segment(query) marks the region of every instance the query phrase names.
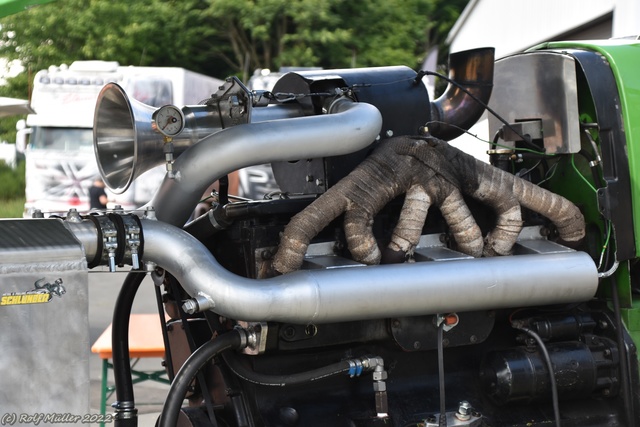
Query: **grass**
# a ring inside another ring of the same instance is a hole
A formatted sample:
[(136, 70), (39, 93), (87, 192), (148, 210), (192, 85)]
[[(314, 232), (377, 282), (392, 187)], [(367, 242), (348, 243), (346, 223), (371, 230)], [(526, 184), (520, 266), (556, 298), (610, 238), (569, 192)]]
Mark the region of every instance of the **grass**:
[(22, 218), (25, 200), (24, 198), (16, 198), (14, 199), (4, 200), (0, 200), (0, 218)]

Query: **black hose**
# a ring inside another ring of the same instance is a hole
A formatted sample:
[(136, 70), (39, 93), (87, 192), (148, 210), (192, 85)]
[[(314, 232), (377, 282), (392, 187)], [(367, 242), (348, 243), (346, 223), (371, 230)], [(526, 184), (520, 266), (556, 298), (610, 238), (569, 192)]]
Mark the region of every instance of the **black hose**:
[(177, 422), (180, 410), (186, 394), (193, 379), (196, 375), (205, 365), (208, 361), (221, 352), (228, 349), (240, 349), (246, 346), (245, 331), (233, 330), (207, 342), (192, 353), (182, 366), (176, 375), (172, 383), (170, 388), (158, 422), (158, 427), (175, 427)]
[(264, 386), (282, 387), (303, 384), (323, 379), (332, 376), (349, 372), (353, 365), (347, 359), (324, 367), (304, 372), (280, 375), (271, 375), (259, 373), (245, 367), (234, 357), (229, 356), (226, 351), (222, 356), (224, 361), (235, 375), (242, 379), (252, 383)]
[(125, 279), (115, 304), (112, 325), (112, 356), (116, 396), (114, 421), (116, 427), (137, 426), (137, 410), (135, 406), (129, 349), (129, 320), (135, 296), (145, 276), (144, 272), (130, 272)]

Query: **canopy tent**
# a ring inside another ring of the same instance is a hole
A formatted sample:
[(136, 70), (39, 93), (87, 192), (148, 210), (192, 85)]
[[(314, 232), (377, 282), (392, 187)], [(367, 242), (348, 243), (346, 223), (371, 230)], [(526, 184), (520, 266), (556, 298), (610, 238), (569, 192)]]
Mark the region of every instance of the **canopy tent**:
[(28, 101), (20, 99), (4, 97), (0, 97), (0, 117), (5, 117), (15, 115), (34, 113), (30, 107)]

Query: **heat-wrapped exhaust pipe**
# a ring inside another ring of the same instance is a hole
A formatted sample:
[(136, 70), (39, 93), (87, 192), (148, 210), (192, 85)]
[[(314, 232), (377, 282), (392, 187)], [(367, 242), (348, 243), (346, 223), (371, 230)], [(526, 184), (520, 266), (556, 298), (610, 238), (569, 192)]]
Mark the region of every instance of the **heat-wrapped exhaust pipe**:
[[(223, 268), (200, 242), (183, 230), (159, 221), (141, 219), (144, 238), (143, 261), (155, 263), (176, 277), (186, 291), (200, 303), (200, 309), (210, 309), (221, 315), (240, 320), (292, 322), (298, 324), (323, 323), (450, 312), (578, 302), (593, 298), (598, 284), (598, 273), (594, 263), (588, 254), (581, 252), (569, 252), (539, 255), (525, 255), (438, 262), (429, 262), (293, 272), (285, 275), (262, 280), (240, 277)], [(70, 228), (87, 249), (96, 246), (91, 241), (96, 235), (83, 230), (84, 226), (69, 224)], [(87, 252), (87, 258), (93, 258), (95, 254)]]
[(378, 110), (370, 104), (353, 102), (345, 97), (333, 102), (326, 115), (253, 123), (229, 128), (206, 137), (179, 156), (174, 163), (175, 179), (165, 178), (150, 205), (156, 209), (158, 220), (180, 226), (184, 225), (203, 193), (210, 184), (229, 172), (252, 165), (280, 161), (290, 161), (347, 154), (368, 146), (378, 137), (382, 124), (382, 118)]

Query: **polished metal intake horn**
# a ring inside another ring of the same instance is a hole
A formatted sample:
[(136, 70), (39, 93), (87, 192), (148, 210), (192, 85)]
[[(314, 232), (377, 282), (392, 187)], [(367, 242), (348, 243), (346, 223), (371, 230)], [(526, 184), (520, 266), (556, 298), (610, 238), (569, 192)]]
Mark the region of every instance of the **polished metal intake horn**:
[(216, 114), (212, 114), (214, 107), (206, 105), (186, 106), (181, 108), (185, 119), (185, 128), (181, 133), (169, 140), (153, 128), (153, 115), (158, 109), (128, 97), (123, 88), (115, 83), (108, 83), (101, 91), (98, 97), (94, 118), (94, 149), (100, 173), (106, 185), (117, 194), (124, 192), (137, 177), (148, 170), (165, 162), (164, 146), (168, 141), (173, 144), (172, 153), (177, 156), (206, 136), (219, 131), (221, 127)]

